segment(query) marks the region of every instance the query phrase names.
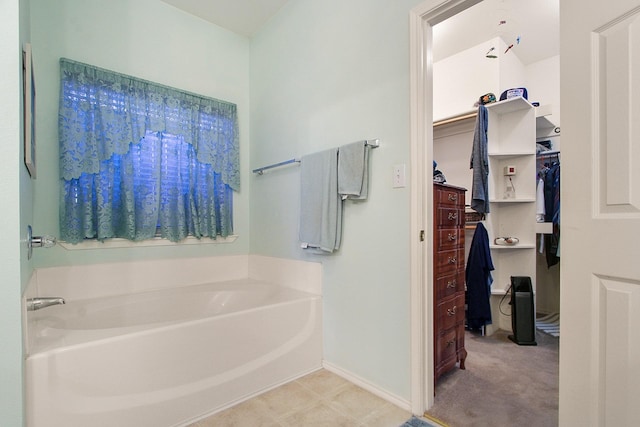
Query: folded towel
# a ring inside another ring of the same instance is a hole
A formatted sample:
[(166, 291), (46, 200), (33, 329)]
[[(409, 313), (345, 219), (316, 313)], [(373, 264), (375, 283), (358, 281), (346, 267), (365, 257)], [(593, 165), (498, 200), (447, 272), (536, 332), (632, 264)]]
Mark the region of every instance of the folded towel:
[(368, 167), (369, 147), (365, 141), (361, 141), (343, 146), (339, 148), (338, 159), (338, 191), (343, 199), (365, 200), (368, 195)]
[(301, 198), (299, 238), (302, 243), (302, 247), (318, 253), (330, 253), (340, 248), (342, 225), (342, 202), (337, 190), (338, 172), (338, 150), (335, 148), (304, 156), (301, 159)]

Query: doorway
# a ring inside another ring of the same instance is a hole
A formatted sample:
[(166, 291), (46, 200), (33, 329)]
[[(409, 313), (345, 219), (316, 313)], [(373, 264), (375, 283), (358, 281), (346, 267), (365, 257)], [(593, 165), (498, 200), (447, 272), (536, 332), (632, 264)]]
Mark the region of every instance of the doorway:
[[(433, 217), (431, 203), (433, 192), (430, 183), (431, 168), (434, 158), (434, 118), (438, 119), (451, 114), (440, 114), (434, 100), (437, 96), (437, 90), (432, 91), (434, 79), (434, 26), (440, 24), (479, 3), (479, 0), (459, 0), (438, 4), (434, 1), (428, 1), (414, 10), (411, 15), (411, 80), (412, 88), (411, 145), (412, 157), (411, 231), (416, 240), (412, 239), (411, 262), (412, 317), (412, 410), (417, 414), (432, 406), (434, 401), (433, 362), (432, 357), (426, 357), (433, 354), (433, 339), (432, 322), (428, 319), (433, 319), (433, 284), (431, 279), (433, 270), (433, 248), (432, 239), (428, 238), (421, 240), (423, 235), (430, 236), (433, 228)], [(453, 110), (463, 113), (473, 109), (473, 99), (466, 98), (467, 106)], [(452, 175), (452, 184), (468, 187), (465, 183), (456, 182)], [(468, 152), (464, 161), (468, 172)], [(445, 167), (441, 160), (436, 159), (444, 169)], [(462, 122), (461, 127), (470, 126)], [(473, 119), (471, 119), (471, 131), (473, 127)], [(484, 5), (492, 0), (485, 0)], [(483, 93), (472, 93), (477, 96)], [(447, 177), (447, 170), (443, 170)]]

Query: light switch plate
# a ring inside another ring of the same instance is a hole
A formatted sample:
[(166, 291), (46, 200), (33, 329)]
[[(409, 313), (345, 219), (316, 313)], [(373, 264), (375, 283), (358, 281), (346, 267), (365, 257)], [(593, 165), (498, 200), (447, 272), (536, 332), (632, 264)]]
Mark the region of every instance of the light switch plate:
[(393, 188), (402, 188), (406, 187), (406, 164), (398, 164), (393, 166)]

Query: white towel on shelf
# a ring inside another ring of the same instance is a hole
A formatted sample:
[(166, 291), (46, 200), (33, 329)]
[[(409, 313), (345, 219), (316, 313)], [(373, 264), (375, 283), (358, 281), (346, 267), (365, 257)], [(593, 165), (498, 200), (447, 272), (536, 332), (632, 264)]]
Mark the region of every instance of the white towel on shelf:
[(368, 189), (369, 173), (368, 169), (369, 147), (365, 141), (358, 142), (345, 145), (339, 148), (338, 157), (338, 192), (343, 199), (364, 200), (368, 198)]
[(342, 224), (342, 201), (337, 191), (338, 185), (338, 148), (327, 150), (301, 157), (301, 195), (299, 239), (303, 248), (318, 253), (331, 253), (339, 248), (341, 240)]

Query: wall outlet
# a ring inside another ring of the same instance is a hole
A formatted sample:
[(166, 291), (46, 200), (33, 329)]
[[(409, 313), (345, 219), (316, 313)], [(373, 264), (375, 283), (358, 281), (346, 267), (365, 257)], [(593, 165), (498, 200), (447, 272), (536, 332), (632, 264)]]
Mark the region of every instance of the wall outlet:
[(504, 176), (509, 176), (516, 175), (516, 167), (512, 165), (508, 165), (504, 167)]

